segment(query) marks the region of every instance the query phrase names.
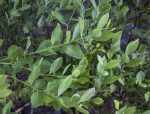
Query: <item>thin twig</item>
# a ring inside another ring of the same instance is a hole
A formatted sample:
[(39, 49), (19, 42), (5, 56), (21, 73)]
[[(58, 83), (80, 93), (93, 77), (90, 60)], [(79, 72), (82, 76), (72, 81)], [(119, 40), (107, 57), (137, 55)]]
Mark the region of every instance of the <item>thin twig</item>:
[[(139, 21), (144, 13), (145, 14), (147, 11), (150, 8), (148, 7), (150, 0), (147, 0), (146, 4), (145, 3), (144, 10), (141, 10), (139, 16), (138, 15), (136, 15), (136, 19), (134, 23), (133, 29), (137, 28), (137, 25), (138, 25)], [(127, 47), (127, 45), (132, 41), (133, 35), (132, 32), (131, 33), (129, 37), (129, 39), (128, 42), (126, 46)], [(138, 12), (136, 11), (136, 12)], [(137, 9), (136, 9), (137, 10)], [(126, 48), (125, 49), (126, 49)]]

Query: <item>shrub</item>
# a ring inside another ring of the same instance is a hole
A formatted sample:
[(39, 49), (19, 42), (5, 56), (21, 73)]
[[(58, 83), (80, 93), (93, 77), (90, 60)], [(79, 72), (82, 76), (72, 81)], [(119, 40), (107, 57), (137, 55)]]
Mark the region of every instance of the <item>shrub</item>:
[[(136, 21), (138, 20), (133, 29), (128, 43), (124, 50), (121, 49), (121, 38), (124, 27), (128, 24), (127, 20), (135, 16), (135, 11), (131, 12), (129, 18), (127, 18), (130, 5), (135, 2), (128, 1), (126, 6), (122, 0), (118, 1), (104, 0), (95, 1), (95, 0), (88, 1), (84, 0), (35, 0), (37, 1), (29, 0), (2, 0), (0, 3), (1, 9), (0, 16), (0, 44), (1, 48), (0, 55), (0, 101), (2, 109), (0, 113), (4, 114), (15, 111), (13, 105), (19, 99), (26, 101), (30, 100), (33, 106), (36, 107), (44, 105), (49, 106), (53, 106), (56, 110), (60, 110), (61, 108), (66, 111), (73, 108), (77, 112), (81, 112), (86, 114), (91, 113), (99, 113), (134, 114), (141, 113), (145, 114), (149, 113), (150, 87), (149, 66), (150, 62), (149, 53), (147, 45), (142, 38), (147, 38), (146, 30), (137, 28), (137, 25), (142, 17), (136, 17)], [(147, 2), (143, 2), (140, 4), (136, 2), (137, 8), (141, 8), (145, 7), (141, 15), (148, 15), (149, 11)]]

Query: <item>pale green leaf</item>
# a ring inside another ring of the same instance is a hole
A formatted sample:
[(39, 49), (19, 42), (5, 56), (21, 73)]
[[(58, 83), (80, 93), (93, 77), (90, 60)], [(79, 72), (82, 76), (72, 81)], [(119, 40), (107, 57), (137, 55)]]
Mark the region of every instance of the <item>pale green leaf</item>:
[(99, 105), (101, 105), (104, 101), (102, 98), (98, 97), (95, 98), (91, 100), (94, 104)]
[(56, 11), (53, 11), (51, 12), (54, 17), (60, 22), (65, 25), (66, 25), (65, 19), (64, 18), (62, 14)]
[(136, 40), (128, 44), (126, 48), (125, 54), (129, 54), (128, 55), (133, 53), (137, 48), (139, 43), (139, 39)]
[(38, 66), (34, 66), (33, 70), (32, 71), (29, 76), (27, 82), (28, 80), (28, 83), (32, 85), (35, 80), (40, 76), (40, 71), (41, 71), (39, 67)]
[(107, 63), (104, 67), (104, 69), (110, 69), (115, 67), (122, 61), (120, 60), (111, 60), (111, 61)]
[(97, 25), (97, 29), (98, 29), (102, 30), (107, 23), (109, 19), (109, 13), (107, 13), (101, 17)]
[(13, 102), (11, 101), (10, 100), (8, 104), (5, 104), (7, 105), (3, 108), (2, 113), (3, 114), (9, 114), (11, 109), (13, 105)]
[(65, 78), (61, 83), (58, 89), (58, 96), (59, 96), (65, 91), (68, 89), (72, 82), (72, 78), (73, 77), (69, 76)]
[(150, 92), (149, 90), (146, 94), (145, 92), (145, 99), (147, 103), (150, 99)]
[(12, 92), (11, 90), (7, 89), (4, 89), (0, 90), (0, 98), (4, 98), (9, 96)]
[(43, 94), (39, 92), (36, 92), (32, 94), (31, 97), (31, 102), (34, 108), (38, 108), (36, 107), (40, 106), (44, 105), (44, 95)]
[(134, 105), (133, 107), (129, 107), (125, 110), (124, 114), (135, 114), (136, 108)]
[(144, 80), (145, 76), (144, 72), (140, 71), (139, 71), (136, 76), (137, 80), (137, 84), (139, 81), (140, 85), (143, 80)]
[(62, 65), (63, 61), (62, 57), (58, 58), (51, 64), (50, 70), (50, 74), (54, 73), (60, 69)]
[(82, 96), (79, 102), (84, 102), (88, 100), (92, 97), (94, 96), (95, 92), (95, 88), (91, 88), (87, 90)]
[(77, 59), (81, 59), (85, 56), (84, 55), (81, 49), (80, 48), (80, 47), (75, 46), (71, 45), (67, 45), (64, 49), (65, 53), (68, 55)]
[(61, 44), (63, 36), (63, 32), (62, 32), (60, 24), (59, 25), (58, 23), (56, 27), (52, 33), (51, 37), (51, 41), (52, 45), (57, 44)]

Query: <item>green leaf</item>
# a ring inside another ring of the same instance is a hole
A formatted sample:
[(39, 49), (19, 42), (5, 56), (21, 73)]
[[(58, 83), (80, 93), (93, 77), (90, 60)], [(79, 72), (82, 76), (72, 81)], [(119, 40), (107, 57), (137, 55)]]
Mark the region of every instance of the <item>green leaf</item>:
[[(101, 37), (96, 37), (92, 38), (97, 41), (107, 41), (113, 38), (115, 34), (114, 34), (110, 31), (102, 31), (101, 36), (100, 36), (100, 31), (99, 34), (97, 32), (97, 36), (99, 36)], [(96, 32), (95, 30), (94, 32)]]
[(27, 82), (28, 80), (28, 83), (32, 85), (35, 80), (40, 76), (40, 71), (41, 71), (39, 67), (38, 66), (34, 66), (33, 70), (32, 71), (29, 76)]
[(13, 102), (11, 101), (10, 100), (8, 104), (6, 104), (6, 105), (3, 109), (2, 114), (6, 114), (10, 113), (10, 111), (13, 105)]
[(12, 92), (11, 90), (7, 89), (4, 89), (0, 90), (0, 98), (4, 98), (9, 96)]
[(77, 37), (80, 31), (79, 32), (80, 27), (79, 29), (79, 23), (77, 23), (74, 29), (73, 33), (72, 40), (75, 40)]
[(51, 82), (48, 82), (47, 89), (48, 93), (57, 93), (58, 91), (58, 89), (62, 81), (62, 79), (58, 79)]
[(23, 53), (21, 48), (14, 45), (13, 45), (11, 46), (10, 46), (7, 52), (9, 60), (10, 59), (13, 63), (15, 61), (17, 57), (20, 58), (23, 56)]
[(125, 110), (124, 114), (134, 114), (136, 110), (136, 107), (134, 105), (133, 107), (129, 107)]
[(146, 110), (148, 111), (145, 111), (141, 114), (150, 114), (150, 110)]
[(102, 4), (110, 2), (112, 0), (101, 0), (101, 2)]
[(121, 61), (122, 60), (111, 60), (111, 61), (107, 63), (104, 67), (104, 69), (110, 69), (117, 66)]
[(68, 55), (77, 59), (81, 59), (85, 56), (84, 55), (82, 51), (79, 47), (71, 45), (67, 45), (64, 49), (65, 53)]
[(127, 107), (126, 104), (125, 106), (120, 109), (120, 110), (115, 113), (117, 114), (124, 114), (124, 112)]
[(40, 106), (44, 105), (44, 95), (42, 93), (38, 92), (34, 92), (31, 96), (31, 102), (34, 108), (38, 108), (36, 107)]
[(23, 27), (23, 32), (25, 33), (29, 33), (31, 31), (32, 27), (32, 23), (31, 22), (27, 22)]
[(87, 90), (82, 96), (79, 102), (84, 102), (88, 100), (92, 97), (94, 96), (95, 92), (95, 88), (91, 88)]
[(62, 14), (56, 11), (53, 11), (51, 12), (54, 17), (60, 22), (65, 25), (66, 25), (65, 19), (64, 18)]
[(98, 105), (101, 105), (104, 101), (102, 98), (98, 97), (91, 100), (94, 104)]
[(30, 37), (28, 37), (26, 48), (26, 52), (24, 53), (27, 53), (29, 48), (31, 44)]
[(123, 63), (128, 63), (130, 60), (129, 56), (126, 54), (122, 54), (122, 59)]
[(65, 91), (68, 89), (72, 82), (72, 78), (73, 77), (69, 76), (65, 78), (61, 83), (58, 89), (58, 96), (59, 96)]
[(79, 26), (81, 38), (83, 36), (84, 24), (84, 20), (82, 20), (79, 16)]
[(64, 68), (63, 75), (64, 75), (71, 65), (70, 63), (69, 65), (68, 65)]
[(99, 8), (101, 8), (101, 12), (105, 13), (109, 11), (111, 8), (111, 4), (110, 3), (106, 3), (104, 4)]
[(66, 7), (69, 3), (69, 1), (67, 0), (62, 0), (60, 6), (60, 8), (62, 8)]
[(107, 13), (101, 17), (97, 25), (97, 29), (98, 29), (102, 30), (107, 23), (109, 19), (109, 13)]
[(118, 100), (114, 100), (115, 106), (116, 109), (119, 110), (119, 104), (120, 104)]
[(20, 11), (24, 11), (32, 7), (30, 6), (32, 5), (26, 5), (19, 9)]
[(69, 43), (69, 42), (71, 38), (71, 31), (66, 31), (66, 34), (65, 43)]
[(94, 29), (92, 32), (92, 37), (96, 38), (94, 37), (98, 38), (101, 37), (102, 33), (101, 34), (101, 30), (97, 29)]
[(136, 40), (128, 44), (126, 48), (125, 54), (127, 54), (128, 55), (133, 53), (137, 48), (139, 43), (139, 39)]
[(106, 76), (103, 81), (103, 84), (109, 84), (113, 83), (119, 79), (119, 77), (115, 76)]
[(149, 90), (146, 94), (145, 92), (145, 99), (147, 103), (150, 99), (150, 92)]
[(144, 80), (145, 76), (144, 72), (140, 71), (139, 71), (136, 76), (137, 80), (137, 84), (139, 81), (140, 85), (143, 80)]
[(142, 52), (146, 51), (147, 46), (145, 45), (147, 44), (143, 44), (139, 47), (138, 52), (139, 53), (144, 53)]
[(6, 76), (4, 75), (0, 75), (0, 86), (1, 86), (5, 83), (6, 79)]
[(144, 60), (140, 58), (135, 58), (133, 59), (130, 61), (128, 61), (130, 62), (126, 64), (125, 67), (136, 67)]
[(51, 41), (52, 40), (44, 40), (40, 45), (36, 51), (37, 52), (42, 55), (48, 56), (49, 55), (55, 52), (53, 52), (54, 47), (53, 49), (49, 47), (51, 47), (52, 46)]
[(0, 39), (0, 47), (2, 45), (3, 41), (4, 40)]
[(95, 0), (90, 0), (93, 5), (96, 10), (97, 8), (97, 6)]
[(58, 23), (56, 27), (52, 33), (51, 37), (51, 41), (52, 45), (57, 44), (61, 44), (63, 36), (63, 32), (62, 32), (60, 24), (59, 25)]
[(63, 61), (62, 57), (59, 58), (58, 58), (51, 64), (50, 73), (50, 74), (54, 73), (60, 69), (62, 65)]

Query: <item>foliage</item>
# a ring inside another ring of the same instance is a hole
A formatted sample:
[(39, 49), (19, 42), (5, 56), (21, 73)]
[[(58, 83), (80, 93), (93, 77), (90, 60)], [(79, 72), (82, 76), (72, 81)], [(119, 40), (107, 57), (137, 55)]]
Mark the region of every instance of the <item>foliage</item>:
[[(63, 109), (63, 110), (67, 111), (73, 107), (78, 111), (86, 114), (98, 112), (100, 113), (133, 114), (148, 113), (150, 110), (149, 99), (150, 101), (150, 79), (149, 75), (150, 63), (148, 42), (148, 27), (145, 29), (138, 29), (136, 24), (132, 31), (130, 38), (125, 50), (121, 49), (121, 43), (122, 32), (125, 26), (134, 23), (127, 20), (134, 18), (136, 11), (130, 12), (129, 8), (132, 4), (136, 4), (136, 9), (146, 7), (141, 15), (145, 16), (143, 20), (148, 20), (147, 16), (150, 11), (148, 7), (143, 5), (146, 2), (137, 3), (134, 1), (126, 1), (126, 2), (115, 0), (114, 1), (108, 0), (92, 0), (88, 1), (84, 0), (24, 0), (1, 0), (0, 3), (0, 47), (0, 107), (0, 113), (5, 114), (14, 111), (15, 104), (13, 104), (18, 98), (26, 101), (30, 100), (33, 106), (36, 107), (44, 105), (48, 106), (52, 106), (57, 110)], [(140, 18), (138, 18), (138, 23), (140, 23)], [(112, 107), (110, 109), (106, 107)], [(129, 10), (130, 16), (128, 13)]]

